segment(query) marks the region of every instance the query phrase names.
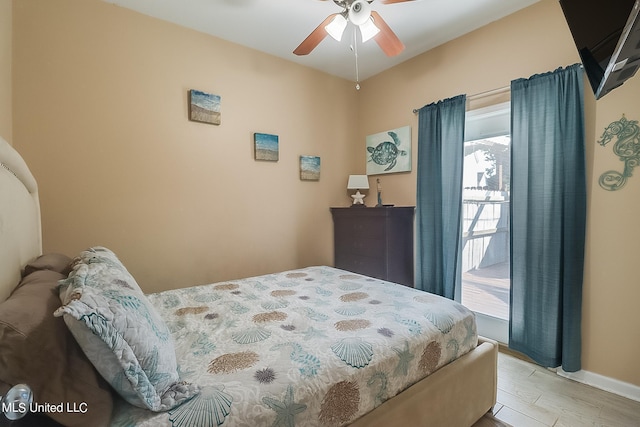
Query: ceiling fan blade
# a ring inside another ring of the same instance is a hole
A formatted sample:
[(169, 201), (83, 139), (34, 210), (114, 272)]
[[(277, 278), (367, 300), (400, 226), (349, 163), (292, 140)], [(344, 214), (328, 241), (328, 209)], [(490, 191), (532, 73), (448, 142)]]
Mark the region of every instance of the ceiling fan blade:
[(328, 34), (325, 28), (338, 13), (335, 13), (328, 16), (315, 30), (311, 32), (303, 42), (293, 51), (294, 54), (299, 55), (306, 55), (310, 53)]
[(390, 4), (404, 2), (413, 1), (415, 0), (379, 0), (381, 3), (386, 4)]
[(372, 11), (371, 13), (374, 23), (381, 31), (373, 38), (387, 56), (395, 56), (402, 52), (405, 47), (401, 40), (396, 35), (376, 11)]

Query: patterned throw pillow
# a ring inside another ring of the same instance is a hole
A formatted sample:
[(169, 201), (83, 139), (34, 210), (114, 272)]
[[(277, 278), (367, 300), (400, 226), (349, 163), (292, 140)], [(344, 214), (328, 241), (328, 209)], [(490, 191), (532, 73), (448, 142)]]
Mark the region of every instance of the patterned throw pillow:
[(174, 345), (169, 330), (127, 270), (113, 252), (103, 247), (94, 247), (81, 253), (76, 260), (72, 271), (67, 279), (60, 281), (60, 297), (63, 305), (53, 314), (58, 317), (63, 315), (65, 323), (89, 359), (100, 373), (123, 398), (134, 405), (154, 411), (163, 411), (171, 409), (197, 394), (199, 390), (197, 386), (179, 381)]

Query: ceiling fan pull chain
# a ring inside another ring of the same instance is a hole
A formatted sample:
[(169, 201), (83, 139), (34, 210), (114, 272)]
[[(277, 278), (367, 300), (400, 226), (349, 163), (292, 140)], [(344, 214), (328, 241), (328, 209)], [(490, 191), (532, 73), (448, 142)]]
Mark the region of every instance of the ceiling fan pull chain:
[(357, 42), (357, 33), (356, 28), (354, 25), (353, 38), (353, 48), (355, 56), (355, 64), (356, 80), (356, 84), (355, 86), (356, 90), (360, 90), (359, 77), (358, 61)]

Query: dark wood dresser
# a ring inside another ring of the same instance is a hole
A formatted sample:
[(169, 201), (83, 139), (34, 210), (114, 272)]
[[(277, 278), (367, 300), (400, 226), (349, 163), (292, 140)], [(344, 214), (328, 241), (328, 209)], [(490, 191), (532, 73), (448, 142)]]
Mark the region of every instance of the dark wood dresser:
[(351, 207), (341, 208), (335, 207), (330, 209), (333, 217), (334, 227), (334, 267), (413, 287), (414, 277), (414, 257), (413, 252), (414, 244), (413, 239), (414, 207)]

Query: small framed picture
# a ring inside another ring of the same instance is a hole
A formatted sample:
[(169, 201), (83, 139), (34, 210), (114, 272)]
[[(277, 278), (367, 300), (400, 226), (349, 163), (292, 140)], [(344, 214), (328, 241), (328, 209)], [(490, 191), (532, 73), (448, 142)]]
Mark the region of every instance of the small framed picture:
[(318, 181), (320, 178), (320, 167), (321, 161), (319, 156), (306, 156), (302, 155), (304, 156), (300, 156), (300, 179), (310, 181)]
[(279, 161), (279, 139), (278, 135), (262, 133), (254, 133), (255, 160), (272, 161)]
[(220, 125), (221, 120), (220, 105), (221, 97), (218, 95), (211, 94), (197, 90), (189, 90), (189, 119), (192, 121), (216, 125)]

